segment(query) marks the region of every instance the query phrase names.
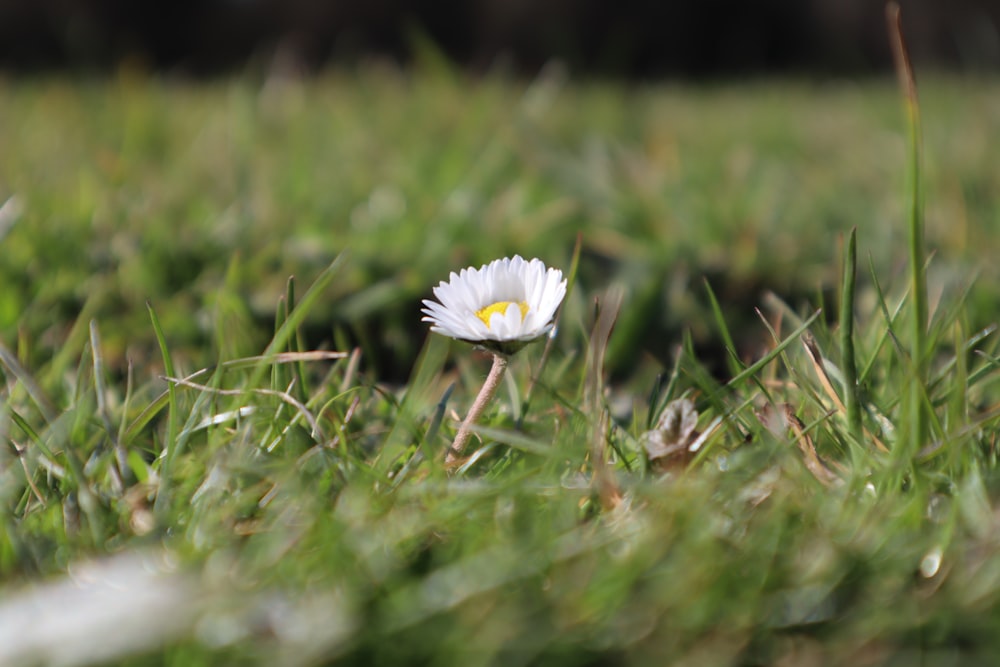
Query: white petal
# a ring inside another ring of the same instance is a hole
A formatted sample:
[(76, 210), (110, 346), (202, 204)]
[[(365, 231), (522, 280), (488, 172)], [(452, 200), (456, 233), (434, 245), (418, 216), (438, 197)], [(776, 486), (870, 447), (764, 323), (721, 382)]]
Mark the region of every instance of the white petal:
[[(443, 281), (432, 290), (437, 301), (423, 300), (423, 321), (430, 323), (432, 331), (467, 341), (528, 341), (545, 334), (551, 329), (553, 317), (565, 295), (566, 282), (561, 271), (547, 268), (538, 258), (527, 261), (518, 255), (497, 260), (478, 268), (470, 267), (451, 274), (447, 282)], [(498, 302), (510, 302), (505, 311), (492, 314), (488, 326), (475, 313)], [(522, 316), (521, 303), (527, 304), (527, 312)]]

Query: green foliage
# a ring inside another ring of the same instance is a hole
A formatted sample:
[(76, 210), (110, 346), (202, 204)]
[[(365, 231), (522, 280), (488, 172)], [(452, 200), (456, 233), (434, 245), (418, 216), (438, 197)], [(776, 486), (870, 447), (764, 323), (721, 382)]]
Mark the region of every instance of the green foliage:
[[(995, 266), (975, 284), (967, 266), (995, 253), (997, 120), (993, 82), (934, 81), (924, 90), (926, 231), (932, 259), (910, 250), (901, 195), (907, 156), (894, 93), (886, 83), (825, 87), (779, 82), (692, 88), (572, 84), (547, 76), (529, 84), (373, 69), (306, 82), (279, 79), (194, 85), (123, 77), (115, 81), (4, 81), (0, 98), (0, 230), (0, 434), (0, 597), (14, 601), (24, 579), (56, 582), (88, 560), (107, 563), (113, 580), (141, 557), (149, 591), (168, 583), (156, 613), (135, 614), (116, 633), (135, 637), (123, 664), (617, 664), (740, 664), (984, 660), (1000, 656), (1000, 572), (996, 559), (998, 368)], [(488, 357), (425, 332), (418, 304), (449, 271), (517, 252), (566, 269), (573, 280), (554, 341), (518, 352), (461, 468), (446, 471), (444, 453), (488, 368)], [(683, 397), (699, 412), (695, 430), (662, 434), (654, 456), (647, 433)], [(928, 293), (916, 296), (903, 262), (925, 261)], [(916, 394), (927, 432), (908, 427)], [(915, 309), (928, 313), (926, 331), (908, 327)], [(120, 605), (152, 604), (129, 588)], [(856, 276), (857, 251), (870, 269)]]

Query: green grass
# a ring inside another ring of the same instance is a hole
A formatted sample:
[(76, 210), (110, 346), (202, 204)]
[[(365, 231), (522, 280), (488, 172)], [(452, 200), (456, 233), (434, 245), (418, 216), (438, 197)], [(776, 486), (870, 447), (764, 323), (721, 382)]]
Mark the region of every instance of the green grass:
[[(997, 558), (998, 304), (1000, 88), (995, 81), (933, 78), (921, 86), (927, 283), (925, 339), (914, 333), (907, 189), (908, 130), (894, 82), (630, 86), (562, 81), (556, 72), (524, 85), (495, 77), (473, 81), (446, 70), (406, 74), (373, 66), (305, 82), (243, 79), (199, 84), (136, 77), (85, 81), (7, 79), (0, 86), (0, 337), (0, 434), (0, 621), (34, 582), (88, 581), (85, 562), (100, 561), (127, 614), (115, 632), (136, 638), (127, 654), (90, 658), (126, 664), (567, 664), (895, 664), (993, 661), (1000, 652), (1000, 562)], [(442, 456), (489, 367), (489, 357), (427, 333), (418, 304), (448, 272), (517, 252), (569, 270), (578, 234), (583, 248), (553, 346), (534, 345), (517, 354), (479, 432), (473, 460), (456, 474), (446, 473)], [(694, 401), (701, 447), (648, 460), (648, 430), (684, 396)], [(105, 636), (75, 638), (69, 626), (52, 629), (52, 644), (76, 647), (82, 662)], [(926, 416), (925, 436), (909, 422), (915, 410)], [(139, 570), (143, 585), (113, 586)]]

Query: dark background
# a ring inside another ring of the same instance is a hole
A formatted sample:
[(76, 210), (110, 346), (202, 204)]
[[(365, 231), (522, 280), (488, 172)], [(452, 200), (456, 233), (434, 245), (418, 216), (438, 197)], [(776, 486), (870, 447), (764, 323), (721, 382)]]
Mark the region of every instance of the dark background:
[[(378, 57), (402, 64), (412, 61), (416, 45), (429, 43), (454, 62), (476, 73), (499, 67), (530, 75), (547, 62), (557, 58), (577, 74), (635, 77), (674, 76), (685, 77), (730, 76), (758, 73), (856, 74), (889, 70), (891, 59), (887, 44), (883, 3), (878, 0), (683, 0), (673, 1), (525, 0), (0, 0), (0, 70), (23, 73), (43, 70), (104, 71), (128, 62), (169, 73), (202, 76), (280, 64), (304, 72)], [(923, 64), (970, 71), (1000, 71), (1000, 0), (902, 0), (904, 26), (915, 61)]]

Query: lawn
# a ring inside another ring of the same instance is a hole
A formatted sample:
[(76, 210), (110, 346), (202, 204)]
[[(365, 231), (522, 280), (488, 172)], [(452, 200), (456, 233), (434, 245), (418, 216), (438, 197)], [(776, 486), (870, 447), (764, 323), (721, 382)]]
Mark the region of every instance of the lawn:
[[(910, 249), (909, 143), (903, 100), (894, 80), (631, 84), (571, 80), (555, 67), (531, 81), (468, 77), (431, 62), (408, 73), (375, 64), (303, 80), (246, 76), (198, 83), (124, 70), (109, 79), (0, 79), (0, 417), (0, 664), (378, 664), (497, 665), (990, 664), (1000, 657), (1000, 479), (997, 454), (1000, 212), (1000, 85), (996, 80), (935, 76), (920, 81), (924, 147), (920, 174), (927, 252)], [(450, 272), (516, 253), (562, 269), (570, 281), (555, 337), (517, 352), (461, 466), (448, 468), (443, 457), (489, 369), (489, 355), (428, 331), (419, 304)], [(926, 270), (926, 294), (913, 278), (914, 257)], [(928, 326), (912, 325), (922, 307)]]

